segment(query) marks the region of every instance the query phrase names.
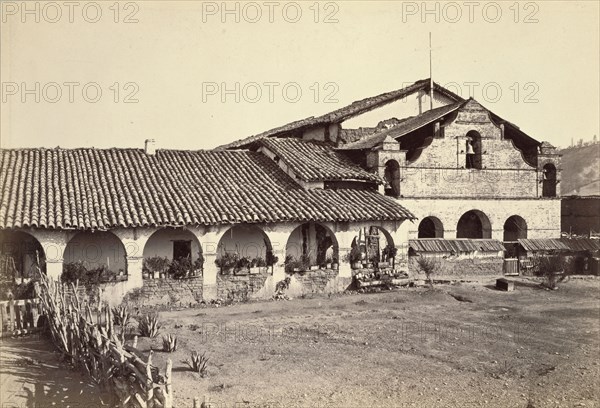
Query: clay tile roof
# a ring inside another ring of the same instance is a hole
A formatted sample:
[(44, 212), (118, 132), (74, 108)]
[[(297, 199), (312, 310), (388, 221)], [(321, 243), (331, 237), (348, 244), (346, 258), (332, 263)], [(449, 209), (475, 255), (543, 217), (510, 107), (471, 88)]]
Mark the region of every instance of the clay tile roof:
[(272, 138), (259, 142), (278, 156), (301, 180), (307, 181), (361, 180), (383, 184), (383, 180), (378, 175), (369, 172), (354, 163), (342, 153), (336, 152), (328, 143), (313, 141), (306, 141), (295, 138)]
[(295, 221), (348, 221), (413, 219), (413, 215), (395, 201), (374, 191), (346, 190), (305, 190), (297, 184), (272, 161), (261, 153), (245, 151), (190, 151), (158, 150), (155, 155), (146, 155), (142, 149), (58, 149), (0, 149), (0, 228), (43, 228), (106, 229), (114, 227), (204, 225), (243, 223), (265, 223)]

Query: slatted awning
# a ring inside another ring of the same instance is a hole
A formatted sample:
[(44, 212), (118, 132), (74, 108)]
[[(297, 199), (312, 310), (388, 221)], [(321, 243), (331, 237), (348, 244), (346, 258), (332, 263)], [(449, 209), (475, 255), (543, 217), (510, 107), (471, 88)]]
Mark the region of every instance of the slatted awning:
[(423, 238), (419, 239), (409, 240), (409, 245), (412, 250), (419, 252), (473, 252), (477, 251), (490, 252), (504, 251), (505, 249), (504, 245), (499, 241), (494, 239), (454, 239), (432, 238)]
[(518, 241), (525, 250), (530, 251), (596, 251), (600, 250), (600, 240), (581, 238), (575, 238), (573, 239), (565, 238), (555, 239), (519, 239)]

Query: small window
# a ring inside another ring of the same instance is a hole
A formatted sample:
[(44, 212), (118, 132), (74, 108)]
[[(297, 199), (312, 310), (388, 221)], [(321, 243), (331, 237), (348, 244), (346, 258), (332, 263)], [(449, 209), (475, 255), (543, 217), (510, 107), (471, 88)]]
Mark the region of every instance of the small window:
[(191, 241), (183, 240), (177, 240), (173, 242), (173, 260), (179, 260), (183, 258), (191, 258)]
[(466, 153), (466, 168), (471, 169), (482, 169), (482, 150), (481, 135), (476, 131), (472, 130), (467, 133), (467, 137), (465, 149)]

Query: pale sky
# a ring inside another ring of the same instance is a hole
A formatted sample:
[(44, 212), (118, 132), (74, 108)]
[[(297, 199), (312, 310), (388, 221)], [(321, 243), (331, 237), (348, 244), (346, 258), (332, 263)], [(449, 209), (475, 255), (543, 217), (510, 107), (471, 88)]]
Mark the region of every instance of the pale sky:
[(21, 2), (2, 1), (1, 68), (2, 95), (0, 120), (1, 147), (142, 147), (145, 139), (156, 138), (158, 148), (207, 149), (303, 118), (322, 114), (363, 98), (399, 88), (429, 76), (428, 32), (433, 36), (433, 80), (466, 98), (471, 96), (536, 139), (564, 147), (573, 139), (590, 140), (599, 133), (600, 58), (598, 1), (490, 2), (429, 2), (425, 11), (422, 2), (238, 2), (223, 2), (180, 1), (90, 2), (27, 2), (27, 11)]

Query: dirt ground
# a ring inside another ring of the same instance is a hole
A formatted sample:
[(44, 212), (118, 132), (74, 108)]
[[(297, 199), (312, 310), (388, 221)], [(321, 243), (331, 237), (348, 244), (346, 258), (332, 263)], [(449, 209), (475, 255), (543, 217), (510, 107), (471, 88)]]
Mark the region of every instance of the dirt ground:
[[(193, 398), (207, 395), (214, 407), (321, 407), (325, 408), (406, 407), (600, 407), (600, 280), (570, 280), (555, 291), (541, 289), (536, 281), (519, 278), (514, 292), (503, 292), (493, 289), (493, 282), (437, 285), (435, 289), (413, 288), (370, 294), (345, 294), (279, 301), (270, 301), (161, 312), (162, 329), (155, 339), (140, 338), (137, 348), (145, 352), (162, 349), (162, 334), (170, 333), (178, 336), (178, 349), (175, 353), (154, 352), (154, 363), (162, 369), (168, 357), (172, 359), (176, 407), (191, 407)], [(64, 376), (76, 374), (34, 369), (23, 370), (13, 365), (16, 358), (37, 358), (42, 355), (57, 357), (50, 352), (20, 355), (14, 339), (2, 344), (2, 394), (20, 384), (19, 375), (49, 375), (50, 390), (66, 383)], [(188, 369), (184, 362), (191, 350), (206, 351), (210, 359), (208, 373), (204, 378)], [(69, 386), (76, 395), (83, 386), (76, 377)], [(8, 346), (12, 360), (5, 360)], [(86, 387), (82, 395), (89, 395)]]

